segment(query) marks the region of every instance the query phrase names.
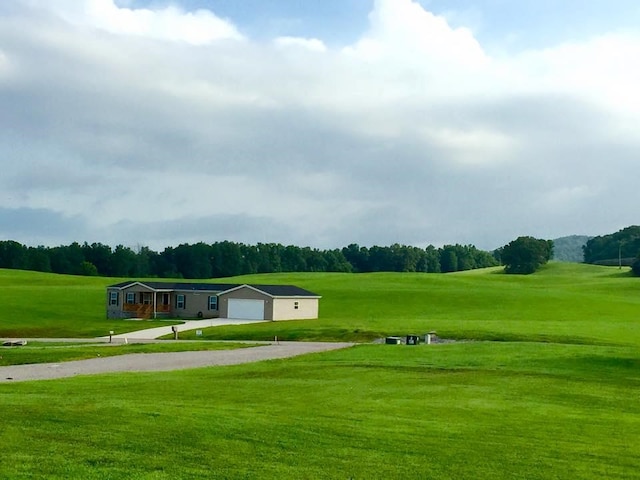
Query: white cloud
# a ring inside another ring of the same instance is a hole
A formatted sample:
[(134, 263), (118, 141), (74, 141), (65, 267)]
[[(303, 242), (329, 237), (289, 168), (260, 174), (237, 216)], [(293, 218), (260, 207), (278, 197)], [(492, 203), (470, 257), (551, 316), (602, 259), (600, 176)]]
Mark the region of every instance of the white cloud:
[(640, 113), (640, 93), (637, 88), (640, 77), (640, 66), (633, 60), (640, 55), (640, 33), (628, 34), (613, 33), (596, 37), (584, 43), (570, 43), (538, 51), (527, 52), (517, 59), (516, 64), (520, 69), (521, 81), (529, 89), (569, 92), (583, 96), (608, 108), (613, 108), (623, 111)]
[(277, 46), (282, 47), (300, 47), (311, 51), (318, 52), (325, 52), (327, 49), (326, 45), (320, 40), (315, 38), (307, 39), (309, 38), (290, 37), (286, 36), (276, 38), (274, 42)]
[(194, 12), (186, 12), (174, 6), (170, 6), (154, 10), (141, 8), (135, 9), (120, 7), (111, 0), (49, 0), (46, 5), (49, 9), (64, 19), (78, 26), (97, 28), (115, 34), (131, 35), (163, 40), (180, 41), (195, 45), (205, 45), (214, 41), (226, 39), (239, 40), (243, 38), (234, 25), (228, 21), (218, 17), (208, 10), (198, 10)]
[[(233, 24), (208, 11), (188, 12), (172, 7), (137, 9), (118, 7), (112, 0), (16, 0), (12, 7), (0, 6), (0, 122), (1, 210), (52, 211), (52, 217), (75, 222), (87, 231), (111, 235), (103, 241), (149, 243), (223, 239), (228, 235), (245, 242), (268, 241), (334, 246), (350, 243), (477, 243), (484, 248), (499, 246), (535, 227), (554, 235), (601, 232), (604, 225), (634, 223), (635, 179), (640, 175), (636, 154), (640, 138), (635, 128), (640, 111), (638, 94), (640, 38), (637, 33), (601, 35), (588, 41), (492, 58), (466, 28), (452, 28), (445, 18), (432, 14), (412, 0), (378, 0), (370, 16), (370, 26), (354, 44), (332, 49), (317, 38), (282, 37), (266, 42), (244, 39)], [(613, 190), (625, 208), (609, 207)]]

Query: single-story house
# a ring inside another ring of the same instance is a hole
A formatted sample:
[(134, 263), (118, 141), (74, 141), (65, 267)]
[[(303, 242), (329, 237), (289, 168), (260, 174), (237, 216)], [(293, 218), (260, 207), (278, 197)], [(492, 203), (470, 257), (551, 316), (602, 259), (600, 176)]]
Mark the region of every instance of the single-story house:
[(107, 287), (107, 318), (219, 318), (270, 320), (317, 319), (320, 296), (314, 293), (292, 285), (267, 285), (157, 282), (137, 281), (127, 281)]

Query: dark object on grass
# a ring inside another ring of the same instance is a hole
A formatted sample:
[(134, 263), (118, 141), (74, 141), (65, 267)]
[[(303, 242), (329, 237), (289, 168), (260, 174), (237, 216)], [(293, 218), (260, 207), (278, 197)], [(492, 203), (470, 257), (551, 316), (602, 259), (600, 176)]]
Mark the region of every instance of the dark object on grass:
[(406, 338), (406, 345), (418, 345), (419, 343), (419, 336), (417, 335), (407, 335)]
[(385, 344), (397, 345), (402, 343), (402, 339), (399, 337), (386, 337), (385, 342)]
[(8, 340), (10, 341), (6, 341), (1, 345), (6, 346), (23, 346), (27, 345), (27, 341), (25, 340), (12, 340), (14, 341)]

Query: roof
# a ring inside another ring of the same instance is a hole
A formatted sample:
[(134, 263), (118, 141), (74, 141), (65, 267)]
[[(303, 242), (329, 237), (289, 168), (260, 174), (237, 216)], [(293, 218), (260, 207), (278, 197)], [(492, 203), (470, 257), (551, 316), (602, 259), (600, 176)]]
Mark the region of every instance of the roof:
[(321, 297), (314, 293), (296, 286), (290, 285), (271, 285), (249, 284), (230, 284), (208, 283), (177, 282), (135, 281), (127, 281), (108, 286), (107, 288), (115, 288), (121, 290), (136, 284), (158, 291), (165, 291), (169, 290), (174, 291), (208, 291), (225, 292), (235, 290), (245, 286), (262, 292), (273, 297)]
[(187, 290), (204, 291), (225, 291), (237, 287), (239, 284), (225, 284), (203, 283), (179, 282), (165, 282), (131, 281), (127, 281), (106, 287), (109, 288), (114, 288), (123, 289), (136, 284), (142, 285), (154, 290), (178, 290), (183, 291)]
[(314, 293), (296, 286), (290, 285), (269, 285), (247, 284), (241, 284), (223, 292), (224, 293), (242, 288), (243, 287), (248, 287), (267, 294), (273, 297), (321, 297)]

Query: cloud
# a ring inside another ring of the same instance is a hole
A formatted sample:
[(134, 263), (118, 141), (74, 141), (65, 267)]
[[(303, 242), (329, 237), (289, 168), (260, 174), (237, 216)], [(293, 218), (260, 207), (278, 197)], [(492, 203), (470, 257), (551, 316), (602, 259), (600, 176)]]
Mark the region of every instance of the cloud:
[[(635, 32), (603, 34), (588, 40), (491, 57), (468, 28), (457, 28), (412, 0), (377, 0), (373, 6), (368, 29), (352, 44), (330, 49), (322, 39), (285, 36), (262, 42), (242, 36), (238, 27), (208, 10), (189, 12), (176, 6), (138, 9), (106, 0), (18, 0), (0, 5), (0, 180), (0, 226), (5, 237), (35, 243), (59, 242), (66, 230), (69, 240), (153, 245), (228, 239), (250, 243), (273, 241), (332, 248), (349, 243), (473, 243), (484, 249), (502, 245), (521, 234), (550, 237), (576, 233), (602, 234), (636, 222), (634, 180), (640, 173), (635, 157), (640, 138), (635, 130), (640, 111), (637, 89), (639, 71), (632, 59), (640, 54), (640, 36)], [(51, 222), (37, 239), (39, 216), (25, 214), (22, 224), (5, 212), (47, 212)]]
[[(232, 23), (218, 17), (208, 10), (198, 10), (194, 12), (186, 12), (174, 6), (169, 6), (155, 10), (142, 8), (134, 9), (119, 6), (112, 0), (53, 0), (45, 4), (49, 10), (74, 26), (100, 29), (113, 34), (121, 34), (138, 36), (161, 40), (180, 41), (195, 45), (204, 45), (224, 39), (241, 40), (243, 37)], [(32, 1), (31, 6), (39, 6), (42, 2)]]
[(81, 217), (67, 217), (46, 209), (14, 208), (0, 208), (0, 237), (4, 239), (12, 239), (16, 238), (20, 241), (35, 246), (45, 243), (49, 245), (68, 243), (79, 241), (79, 237), (89, 234)]
[(293, 37), (277, 37), (274, 42), (276, 46), (283, 47), (300, 47), (311, 51), (320, 52), (324, 52), (328, 49), (321, 40), (313, 38), (309, 39), (305, 38)]

